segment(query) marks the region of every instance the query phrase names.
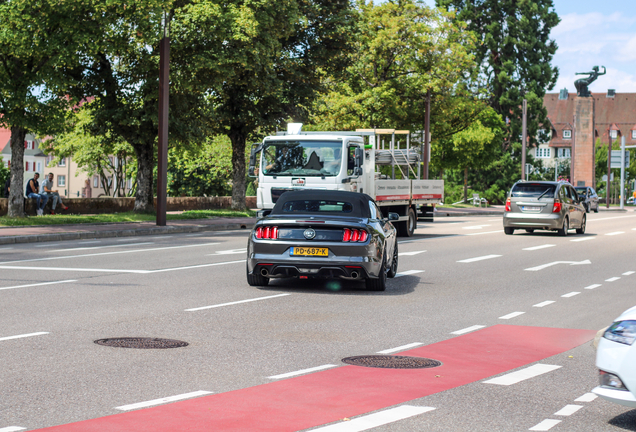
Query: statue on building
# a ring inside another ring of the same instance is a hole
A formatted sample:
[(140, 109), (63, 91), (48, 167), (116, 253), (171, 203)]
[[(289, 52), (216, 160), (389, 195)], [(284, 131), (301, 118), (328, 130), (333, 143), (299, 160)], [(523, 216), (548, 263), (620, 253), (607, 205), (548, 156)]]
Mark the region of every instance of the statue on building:
[(591, 97), (588, 87), (590, 84), (598, 78), (598, 76), (606, 74), (606, 70), (605, 66), (600, 66), (603, 68), (603, 72), (599, 74), (599, 66), (594, 66), (591, 72), (576, 73), (576, 75), (588, 75), (588, 77), (579, 79), (574, 82), (577, 91), (577, 95), (581, 97)]

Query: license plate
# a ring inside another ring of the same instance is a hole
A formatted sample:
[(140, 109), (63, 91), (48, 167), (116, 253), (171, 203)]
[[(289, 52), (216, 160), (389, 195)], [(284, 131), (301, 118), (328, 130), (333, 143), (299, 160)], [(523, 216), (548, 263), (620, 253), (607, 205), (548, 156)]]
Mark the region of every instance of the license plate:
[(290, 255), (299, 256), (321, 256), (328, 257), (328, 248), (324, 248), (302, 247), (293, 247)]
[(539, 211), (540, 209), (540, 207), (534, 206), (526, 206), (522, 207), (522, 210), (527, 211)]

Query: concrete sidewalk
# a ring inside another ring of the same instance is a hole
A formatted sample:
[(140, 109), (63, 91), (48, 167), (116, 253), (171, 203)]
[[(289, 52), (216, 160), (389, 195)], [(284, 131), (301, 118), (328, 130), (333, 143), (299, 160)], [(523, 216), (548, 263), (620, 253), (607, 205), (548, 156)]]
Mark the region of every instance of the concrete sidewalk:
[(167, 221), (167, 226), (163, 227), (156, 226), (155, 222), (95, 224), (53, 225), (14, 227), (0, 227), (0, 245), (7, 244), (70, 240), (153, 235), (180, 233), (192, 233), (208, 231), (251, 229), (257, 218), (215, 218), (209, 219), (174, 220)]
[[(448, 208), (440, 207), (436, 207), (433, 217), (471, 216), (486, 215), (499, 216), (503, 216), (505, 205), (493, 205), (488, 207)], [(599, 212), (628, 212), (635, 211), (634, 206), (627, 206), (622, 210), (618, 207), (613, 207), (607, 208), (599, 205)]]

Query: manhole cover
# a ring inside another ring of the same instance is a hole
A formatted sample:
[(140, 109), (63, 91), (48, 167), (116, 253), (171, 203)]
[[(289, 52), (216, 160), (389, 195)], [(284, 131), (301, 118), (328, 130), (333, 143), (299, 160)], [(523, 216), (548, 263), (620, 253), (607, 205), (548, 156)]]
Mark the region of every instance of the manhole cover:
[(105, 346), (125, 348), (150, 349), (161, 349), (185, 347), (189, 343), (182, 341), (157, 338), (143, 338), (126, 337), (122, 338), (114, 338), (102, 339), (94, 341), (97, 344)]
[(342, 362), (352, 365), (368, 367), (383, 368), (405, 369), (426, 368), (431, 368), (443, 365), (442, 363), (436, 360), (426, 358), (403, 356), (379, 355), (369, 355), (367, 356), (359, 356), (349, 357), (342, 359)]

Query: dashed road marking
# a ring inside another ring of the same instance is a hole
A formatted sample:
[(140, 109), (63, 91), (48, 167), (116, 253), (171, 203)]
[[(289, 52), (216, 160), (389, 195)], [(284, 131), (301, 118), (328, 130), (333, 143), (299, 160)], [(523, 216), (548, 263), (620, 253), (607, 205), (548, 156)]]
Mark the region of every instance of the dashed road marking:
[(511, 319), (521, 315), (525, 313), (526, 312), (515, 312), (499, 317), (499, 319)]
[(557, 261), (538, 266), (530, 268), (525, 269), (525, 271), (537, 271), (542, 270), (549, 267), (560, 264), (578, 265), (582, 265), (591, 264), (591, 260), (587, 260), (579, 262), (567, 261)]
[(533, 305), (533, 307), (536, 307), (541, 308), (548, 305), (555, 303), (555, 301), (546, 301)]
[(233, 305), (244, 303), (252, 302), (262, 300), (275, 298), (292, 295), (289, 293), (283, 293), (285, 294), (280, 294), (269, 296), (250, 299), (237, 301), (220, 304), (201, 307), (186, 309), (187, 312), (197, 311), (215, 308)]
[(612, 282), (620, 279), (620, 277), (613, 277), (608, 279), (604, 280), (607, 282)]
[(587, 289), (589, 290), (594, 289), (598, 287), (602, 286), (602, 284), (595, 284), (588, 286), (583, 289)]
[(430, 407), (424, 407), (404, 405), (401, 406), (363, 416), (344, 422), (318, 428), (312, 430), (312, 432), (360, 432), (418, 415), (434, 410), (436, 408)]
[(584, 408), (580, 405), (566, 405), (566, 406), (554, 414), (554, 415), (565, 416), (569, 416), (573, 414), (582, 408)]
[(177, 395), (163, 398), (132, 404), (115, 407), (115, 409), (126, 411), (157, 405), (180, 400), (188, 399), (205, 395), (212, 394), (212, 392), (206, 391), (198, 391), (179, 395)]
[(545, 419), (547, 420), (545, 420), (529, 429), (531, 431), (547, 431), (551, 429), (553, 427), (561, 422), (561, 420)]
[(468, 327), (457, 331), (451, 332), (451, 334), (460, 335), (474, 331), (486, 327), (483, 325), (473, 325), (475, 326)]
[(426, 250), (421, 250), (423, 251), (406, 252), (402, 252), (398, 253), (398, 256), (412, 256), (420, 254), (426, 252)]
[(626, 233), (624, 232), (618, 231), (620, 232), (615, 232), (604, 234), (607, 236), (613, 236), (618, 235)]
[(17, 426), (10, 426), (8, 427), (0, 428), (0, 432), (15, 432), (23, 430), (26, 430), (26, 428)]
[(0, 290), (4, 290), (15, 289), (30, 287), (39, 286), (51, 285), (55, 284), (66, 283), (77, 282), (77, 280), (61, 280), (63, 281), (45, 282), (41, 283), (31, 284), (16, 286), (4, 287), (0, 287)]
[(339, 366), (332, 364), (326, 364), (319, 366), (315, 367), (287, 373), (271, 376), (267, 377), (270, 379), (280, 379), (292, 377), (306, 374), (322, 370), (333, 368)]
[(484, 384), (504, 385), (506, 386), (516, 384), (522, 381), (536, 377), (549, 372), (553, 371), (562, 367), (557, 365), (539, 364), (534, 365), (490, 380), (483, 381)]
[(139, 240), (139, 237), (131, 237), (133, 238), (129, 238), (117, 239), (116, 241), (120, 242), (124, 242), (131, 241)]
[(468, 236), (480, 235), (487, 234), (497, 233), (501, 233), (504, 231), (500, 230), (496, 230), (498, 231), (480, 232), (474, 233), (462, 234)]
[(538, 250), (553, 247), (557, 246), (553, 244), (545, 244), (543, 245), (533, 247), (525, 248), (522, 250), (531, 251)]
[(422, 343), (413, 343), (405, 345), (377, 352), (377, 354), (387, 354), (395, 352), (402, 351), (422, 345)]
[(635, 271), (629, 271), (624, 273), (621, 275), (626, 276), (631, 275), (635, 273), (636, 273)]
[(472, 258), (456, 261), (459, 263), (470, 263), (485, 260), (501, 257), (503, 255), (487, 255), (485, 256), (484, 256)]
[(571, 240), (569, 241), (574, 242), (578, 242), (592, 240), (596, 238), (594, 237), (582, 237), (584, 238), (579, 238)]
[(572, 297), (577, 295), (581, 293), (579, 292), (572, 292), (565, 294), (560, 297), (567, 298)]
[(244, 248), (242, 249), (236, 249), (220, 251), (216, 251), (215, 254), (207, 254), (206, 256), (222, 255), (239, 254), (246, 254), (248, 249)]
[(484, 225), (479, 225), (464, 227), (462, 228), (465, 229), (469, 230), (476, 229), (483, 229), (484, 227), (488, 227), (492, 225), (486, 224)]
[(406, 270), (408, 271), (401, 272), (396, 274), (395, 277), (396, 278), (404, 276), (411, 275), (424, 272), (424, 270)]
[(49, 243), (47, 244), (40, 245), (36, 245), (33, 247), (38, 248), (42, 248), (47, 247), (58, 246), (63, 243)]
[(0, 338), (0, 341), (3, 341), (16, 339), (30, 337), (36, 336), (49, 334), (49, 332), (36, 332), (34, 333), (24, 334), (12, 336), (4, 337)]
[(76, 248), (56, 249), (48, 252), (67, 252), (71, 251), (90, 250), (95, 250), (107, 248), (113, 248), (135, 246), (154, 244), (154, 242), (139, 242), (141, 243), (121, 244), (102, 246), (98, 246), (84, 247)]
[(592, 393), (587, 393), (574, 400), (576, 401), (574, 402), (590, 402), (594, 400), (598, 397), (596, 394)]

